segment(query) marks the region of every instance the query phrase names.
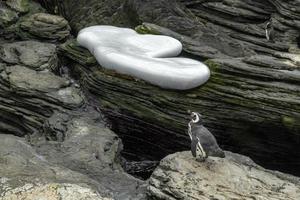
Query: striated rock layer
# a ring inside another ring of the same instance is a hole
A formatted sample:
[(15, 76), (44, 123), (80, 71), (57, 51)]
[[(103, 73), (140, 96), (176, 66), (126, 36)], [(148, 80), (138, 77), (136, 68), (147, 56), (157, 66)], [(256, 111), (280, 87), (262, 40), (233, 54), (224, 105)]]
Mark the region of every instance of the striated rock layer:
[(269, 171), (255, 164), (252, 160), (247, 157), (227, 152), (225, 159), (217, 158), (209, 158), (204, 162), (198, 162), (192, 157), (190, 152), (180, 152), (168, 156), (161, 161), (159, 166), (152, 175), (149, 181), (148, 194), (150, 199), (169, 200), (187, 200), (218, 199), (222, 200), (231, 199), (237, 199), (286, 200), (295, 200), (300, 198), (300, 179), (292, 176), (276, 172)]
[(91, 117), (88, 115), (76, 117), (66, 122), (67, 135), (64, 142), (49, 142), (41, 140), (36, 141), (32, 141), (31, 145), (24, 140), (15, 136), (0, 134), (0, 154), (2, 162), (0, 162), (0, 198), (6, 200), (21, 199), (44, 198), (56, 200), (61, 199), (65, 200), (72, 199), (125, 199), (140, 200), (145, 199), (145, 187), (144, 182), (136, 179), (125, 173), (120, 166), (120, 152), (122, 148), (122, 144), (119, 138), (111, 131), (96, 124)]
[[(181, 41), (186, 55), (199, 59), (204, 60), (212, 72), (212, 76), (209, 82), (202, 87), (185, 92), (178, 92), (162, 90), (129, 77), (120, 76), (116, 73), (89, 66), (95, 64), (92, 56), (69, 42), (62, 47), (64, 54), (82, 65), (74, 65), (74, 67), (84, 72), (83, 81), (85, 87), (98, 98), (100, 104), (114, 124), (114, 130), (122, 134), (129, 144), (144, 142), (153, 147), (152, 152), (140, 150), (144, 156), (154, 155), (160, 157), (175, 150), (188, 148), (188, 138), (186, 134), (187, 110), (197, 111), (205, 116), (205, 124), (216, 136), (223, 148), (251, 156), (256, 161), (264, 166), (287, 171), (291, 173), (299, 174), (300, 159), (299, 150), (300, 135), (299, 58), (299, 12), (297, 8), (297, 1), (259, 1), (255, 0), (243, 1), (187, 1), (173, 1), (165, 0), (143, 1), (139, 0), (117, 1), (91, 1), (87, 3), (83, 1), (59, 3), (55, 1), (50, 2), (46, 0), (42, 1), (50, 11), (56, 5), (59, 11), (68, 19), (73, 29), (77, 31), (86, 26), (97, 24), (107, 24), (132, 27), (148, 21), (135, 29), (139, 32), (144, 33), (161, 34), (171, 36)], [(265, 34), (265, 27), (271, 18), (274, 29), (274, 41), (267, 41)], [(92, 15), (86, 16), (86, 9), (97, 9)], [(101, 5), (114, 5), (109, 8)]]
[[(22, 136), (39, 132), (43, 129), (45, 121), (56, 111), (65, 113), (72, 109), (76, 109), (83, 105), (84, 100), (79, 89), (74, 86), (69, 79), (55, 75), (52, 71), (58, 67), (58, 58), (56, 52), (55, 45), (51, 44), (43, 43), (32, 41), (25, 41), (23, 42), (7, 43), (0, 45), (0, 67), (0, 89), (1, 93), (0, 98), (0, 124), (0, 133), (9, 133), (15, 135)], [(54, 139), (57, 136), (53, 135)]]

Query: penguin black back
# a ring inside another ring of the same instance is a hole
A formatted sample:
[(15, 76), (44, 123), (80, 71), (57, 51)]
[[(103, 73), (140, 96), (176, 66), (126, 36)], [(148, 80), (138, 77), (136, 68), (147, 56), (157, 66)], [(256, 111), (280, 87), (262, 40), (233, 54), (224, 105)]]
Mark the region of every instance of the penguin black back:
[(202, 116), (198, 113), (194, 112), (191, 115), (192, 118), (189, 124), (189, 132), (191, 140), (191, 150), (194, 157), (198, 156), (197, 155), (197, 147), (198, 147), (204, 151), (204, 155), (205, 157), (209, 156), (225, 158), (225, 154), (224, 153), (217, 143), (216, 139), (210, 132), (210, 131), (203, 126)]

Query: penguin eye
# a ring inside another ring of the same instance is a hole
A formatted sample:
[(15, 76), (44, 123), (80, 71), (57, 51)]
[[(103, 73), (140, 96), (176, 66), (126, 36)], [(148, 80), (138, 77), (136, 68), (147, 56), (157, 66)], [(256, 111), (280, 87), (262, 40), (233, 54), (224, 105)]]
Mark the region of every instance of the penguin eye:
[(196, 114), (193, 114), (192, 117), (193, 120), (196, 120), (197, 118)]

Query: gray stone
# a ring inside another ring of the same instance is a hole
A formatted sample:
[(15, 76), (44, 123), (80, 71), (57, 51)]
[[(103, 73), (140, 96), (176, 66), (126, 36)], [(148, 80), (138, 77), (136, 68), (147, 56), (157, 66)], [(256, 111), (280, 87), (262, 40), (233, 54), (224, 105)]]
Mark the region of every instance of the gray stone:
[(20, 65), (24, 65), (33, 69), (38, 70), (42, 70), (46, 69), (51, 70), (55, 70), (58, 66), (58, 60), (56, 52), (56, 46), (52, 44), (47, 43), (43, 43), (35, 41), (20, 41), (22, 42), (6, 43), (0, 45), (0, 61), (13, 65), (19, 64)]
[[(1, 116), (0, 129), (0, 133), (7, 133), (22, 136), (28, 134), (32, 134), (40, 131), (46, 121), (52, 116), (55, 111), (62, 113), (68, 113), (73, 109), (78, 108), (83, 105), (84, 101), (81, 90), (73, 85), (68, 77), (60, 77), (56, 75), (51, 71), (58, 67), (58, 60), (56, 52), (55, 45), (31, 41), (25, 41), (23, 42), (5, 43), (0, 46), (0, 92), (0, 110)], [(58, 139), (55, 133), (51, 139)]]
[(150, 199), (165, 200), (174, 200), (178, 199), (182, 200), (199, 199), (218, 199), (222, 200), (231, 199), (255, 199), (274, 200), (293, 199), (295, 200), (300, 198), (300, 180), (299, 178), (277, 172), (269, 171), (255, 164), (252, 160), (247, 157), (236, 154), (227, 151), (225, 159), (209, 157), (205, 162), (199, 162), (194, 159), (190, 152), (180, 152), (168, 156), (161, 161), (159, 166), (152, 175), (149, 181), (148, 194)]
[(68, 22), (63, 17), (49, 14), (45, 13), (36, 13), (27, 18), (24, 19), (20, 24), (21, 31), (20, 34), (21, 38), (26, 39), (31, 38), (35, 38), (44, 40), (57, 41), (61, 41), (69, 37), (70, 33), (70, 28)]
[(3, 28), (8, 26), (17, 21), (19, 17), (18, 16), (17, 12), (14, 11), (10, 9), (5, 6), (4, 7), (2, 2), (0, 2), (0, 27)]
[(6, 0), (5, 2), (7, 6), (16, 11), (22, 13), (27, 13), (29, 10), (29, 5), (28, 0)]
[(87, 116), (77, 117), (68, 122), (66, 136), (64, 142), (49, 142), (42, 140), (31, 140), (32, 147), (23, 139), (13, 136), (0, 134), (0, 175), (1, 179), (0, 184), (0, 194), (2, 199), (16, 199), (21, 198), (28, 199), (46, 196), (50, 199), (61, 199), (66, 200), (74, 198), (78, 199), (82, 196), (83, 199), (127, 199), (138, 200), (145, 199), (145, 192), (146, 186), (144, 182), (136, 179), (124, 172), (120, 166), (119, 159), (122, 146), (120, 139), (111, 131), (105, 128), (100, 124), (96, 124)]

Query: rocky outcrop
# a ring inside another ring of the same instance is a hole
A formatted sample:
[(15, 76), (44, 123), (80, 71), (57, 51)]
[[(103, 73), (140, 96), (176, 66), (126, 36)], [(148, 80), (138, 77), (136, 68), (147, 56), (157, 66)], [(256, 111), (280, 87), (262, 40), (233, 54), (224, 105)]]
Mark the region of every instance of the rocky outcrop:
[(68, 22), (62, 17), (54, 15), (52, 15), (44, 13), (36, 13), (23, 20), (20, 24), (21, 35), (22, 39), (35, 38), (37, 38), (45, 40), (57, 41), (61, 41), (67, 38), (70, 34), (70, 28)]
[[(166, 0), (149, 1), (131, 0), (126, 2), (114, 1), (115, 5), (122, 4), (118, 9), (103, 7), (93, 15), (105, 13), (105, 17), (127, 15), (128, 23), (123, 20), (106, 22), (114, 25), (131, 27), (146, 22), (142, 26), (138, 26), (136, 30), (141, 33), (151, 33), (171, 36), (181, 41), (184, 45), (185, 55), (204, 61), (209, 65), (212, 72), (212, 76), (209, 82), (202, 87), (185, 92), (178, 92), (162, 90), (130, 77), (121, 75), (93, 66), (94, 61), (89, 54), (69, 42), (61, 48), (65, 55), (84, 66), (76, 65), (72, 67), (84, 72), (83, 85), (98, 98), (100, 105), (114, 124), (114, 130), (122, 134), (124, 139), (133, 140), (135, 144), (142, 140), (150, 146), (155, 146), (151, 154), (160, 157), (176, 150), (188, 148), (188, 138), (186, 134), (187, 110), (197, 111), (205, 116), (205, 124), (215, 135), (223, 148), (251, 156), (257, 162), (269, 168), (284, 170), (297, 175), (300, 162), (299, 152), (300, 114), (299, 83), (298, 10), (293, 8), (297, 1), (271, 1), (262, 2), (254, 0), (248, 1), (170, 1)], [(51, 9), (55, 4), (66, 13), (76, 12), (77, 16), (72, 19), (71, 25), (75, 30), (93, 24), (105, 23), (98, 19), (78, 20), (85, 18), (84, 9), (91, 9), (92, 1), (83, 8), (74, 5), (69, 0), (63, 3), (43, 1)], [(275, 36), (271, 42), (267, 40), (265, 34), (265, 27), (271, 18)], [(84, 1), (79, 1), (77, 5), (82, 5)], [(100, 4), (106, 1), (96, 1)], [(150, 154), (145, 152), (144, 157)], [(265, 158), (271, 156), (272, 160)], [(65, 18), (71, 17), (67, 14)]]
[(26, 40), (30, 39), (46, 41), (51, 42), (61, 42), (70, 36), (70, 27), (67, 20), (60, 16), (45, 13), (45, 10), (36, 2), (32, 0), (8, 0), (0, 3), (0, 36), (7, 40)]
[(0, 135), (0, 154), (2, 162), (0, 162), (0, 193), (1, 199), (30, 199), (40, 197), (51, 199), (134, 199), (144, 199), (145, 189), (144, 182), (136, 179), (126, 174), (120, 166), (120, 152), (122, 148), (122, 144), (120, 140), (114, 133), (107, 129), (98, 125), (89, 115), (86, 116), (76, 117), (71, 120), (66, 122), (67, 134), (64, 142), (49, 142), (42, 139), (42, 137), (38, 140), (31, 140), (31, 146), (23, 139), (7, 135)]
[(56, 52), (55, 45), (31, 41), (7, 43), (0, 46), (0, 58), (1, 64), (0, 83), (0, 92), (1, 90), (0, 101), (1, 125), (0, 127), (1, 133), (9, 133), (15, 135), (22, 136), (40, 131), (43, 127), (46, 120), (56, 111), (63, 113), (78, 108), (83, 105), (84, 101), (83, 97), (79, 89), (72, 84), (70, 79), (56, 75), (51, 71), (58, 68), (58, 58)]
[(44, 43), (32, 41), (21, 41), (23, 42), (5, 43), (0, 46), (0, 61), (9, 65), (22, 65), (37, 71), (48, 70), (52, 71), (57, 70), (58, 66), (58, 59), (55, 45), (48, 43)]
[(161, 161), (159, 166), (152, 175), (149, 181), (148, 194), (150, 199), (169, 200), (174, 200), (179, 199), (183, 200), (196, 199), (261, 199), (278, 200), (291, 199), (295, 200), (300, 198), (300, 179), (289, 175), (276, 172), (269, 171), (255, 164), (252, 160), (247, 157), (231, 153), (226, 151), (226, 158), (222, 159), (209, 157), (205, 162), (199, 162), (194, 159), (190, 152), (180, 152), (168, 156)]
[[(130, 166), (130, 162), (122, 159), (120, 153), (123, 148), (122, 142), (117, 135), (105, 127), (105, 123), (97, 107), (92, 105), (85, 96), (78, 83), (69, 76), (68, 70), (59, 60), (55, 43), (60, 41), (69, 35), (67, 22), (61, 17), (44, 14), (29, 15), (27, 19), (25, 14), (20, 20), (26, 24), (28, 29), (25, 37), (21, 37), (1, 38), (0, 43), (0, 152), (0, 199), (8, 200), (45, 198), (54, 200), (83, 199), (95, 199), (112, 200), (125, 199), (140, 200), (145, 199), (145, 182), (129, 175), (123, 170), (122, 165)], [(28, 37), (44, 42), (29, 40), (17, 42), (7, 42), (8, 39), (23, 39)], [(37, 22), (40, 28), (37, 34), (31, 31)], [(24, 24), (19, 21), (11, 25), (22, 29)], [(61, 22), (67, 26), (60, 26)], [(33, 18), (39, 20), (33, 22)], [(3, 31), (9, 31), (6, 27)]]

